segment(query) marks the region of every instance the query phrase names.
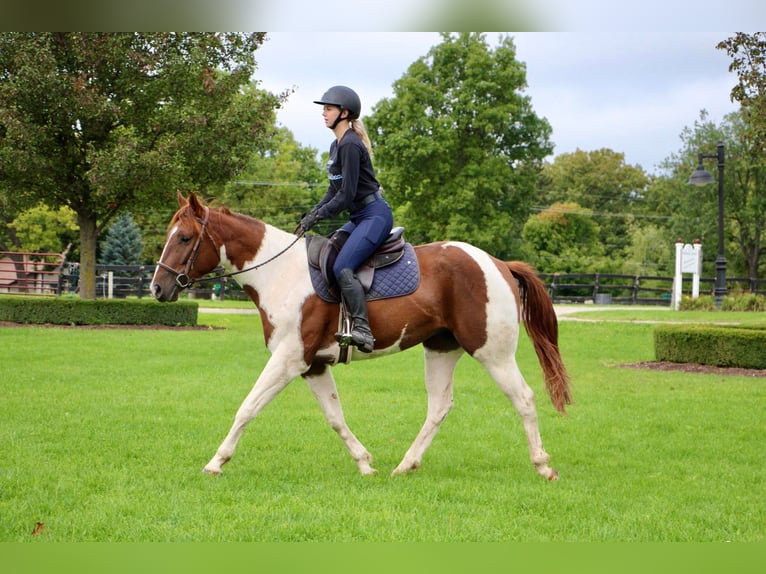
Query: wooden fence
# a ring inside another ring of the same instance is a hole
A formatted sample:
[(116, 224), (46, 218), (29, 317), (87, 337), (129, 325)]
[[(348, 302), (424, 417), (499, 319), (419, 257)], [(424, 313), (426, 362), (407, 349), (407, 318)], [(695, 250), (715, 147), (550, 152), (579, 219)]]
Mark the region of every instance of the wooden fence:
[(65, 289), (62, 284), (65, 253), (0, 252), (0, 293), (32, 295), (58, 295)]
[[(583, 274), (558, 273), (540, 275), (554, 303), (584, 303), (670, 306), (672, 297), (673, 277), (611, 274)], [(77, 292), (78, 267), (76, 263), (65, 263), (62, 254), (39, 254), (0, 252), (0, 293), (59, 295)], [(97, 265), (97, 298), (113, 297), (118, 298), (151, 296), (150, 285), (155, 266), (125, 266)], [(200, 283), (188, 290), (191, 297), (198, 299), (248, 299), (234, 279), (225, 278)], [(750, 292), (766, 295), (766, 279), (735, 278), (726, 280), (728, 291)], [(715, 280), (711, 278), (700, 278), (700, 294), (712, 294)], [(682, 288), (684, 294), (691, 294), (691, 276), (686, 276)], [(214, 273), (224, 272), (219, 268)]]
[[(562, 274), (540, 274), (554, 303), (579, 303), (590, 302), (606, 304), (612, 303), (634, 305), (670, 305), (672, 297), (673, 276), (649, 276), (610, 274)], [(766, 295), (766, 280), (745, 278), (727, 277), (726, 282), (728, 291), (749, 292)], [(700, 278), (700, 294), (713, 294), (715, 278)], [(683, 278), (682, 293), (692, 295), (692, 277)]]

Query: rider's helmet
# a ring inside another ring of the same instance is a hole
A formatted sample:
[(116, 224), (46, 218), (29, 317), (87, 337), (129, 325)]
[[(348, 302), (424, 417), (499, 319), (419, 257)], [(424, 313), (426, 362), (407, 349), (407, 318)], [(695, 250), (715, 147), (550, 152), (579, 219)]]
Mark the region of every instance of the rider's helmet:
[(315, 100), (314, 103), (325, 105), (334, 105), (340, 107), (341, 110), (348, 110), (349, 114), (348, 119), (358, 119), (361, 113), (361, 101), (357, 93), (353, 89), (341, 85), (330, 87), (323, 95), (320, 100)]

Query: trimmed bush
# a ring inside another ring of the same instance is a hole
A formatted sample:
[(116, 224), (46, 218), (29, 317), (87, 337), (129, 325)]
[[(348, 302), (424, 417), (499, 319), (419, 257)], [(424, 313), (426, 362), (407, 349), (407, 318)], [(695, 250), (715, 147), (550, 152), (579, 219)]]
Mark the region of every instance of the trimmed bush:
[(193, 301), (181, 301), (171, 304), (163, 304), (151, 299), (114, 299), (84, 300), (73, 298), (50, 298), (15, 296), (0, 297), (0, 321), (6, 321), (29, 324), (92, 325), (116, 324), (121, 325), (141, 325), (192, 326), (197, 324), (198, 303)]
[[(766, 297), (760, 294), (744, 293), (737, 293), (727, 295), (723, 298), (721, 306), (721, 311), (738, 311), (761, 312), (766, 311)], [(716, 311), (715, 301), (713, 295), (701, 295), (694, 299), (685, 294), (680, 301), (679, 310), (684, 311), (696, 311), (701, 310)]]
[(665, 361), (711, 365), (722, 367), (732, 367), (766, 369), (766, 328), (761, 326), (739, 327), (712, 325), (658, 325), (654, 330), (654, 338), (655, 356), (657, 360)]

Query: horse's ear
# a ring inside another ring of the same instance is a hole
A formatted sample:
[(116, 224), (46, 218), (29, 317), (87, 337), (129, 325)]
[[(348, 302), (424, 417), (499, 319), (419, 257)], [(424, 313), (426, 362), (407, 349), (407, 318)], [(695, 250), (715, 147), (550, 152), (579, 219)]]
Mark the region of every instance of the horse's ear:
[(183, 197), (183, 196), (180, 190), (177, 190), (177, 198), (179, 205), (179, 207), (184, 207), (189, 204), (188, 203), (187, 199)]
[(202, 214), (204, 210), (204, 206), (202, 202), (193, 191), (189, 193), (188, 202), (193, 211), (198, 217), (202, 217)]

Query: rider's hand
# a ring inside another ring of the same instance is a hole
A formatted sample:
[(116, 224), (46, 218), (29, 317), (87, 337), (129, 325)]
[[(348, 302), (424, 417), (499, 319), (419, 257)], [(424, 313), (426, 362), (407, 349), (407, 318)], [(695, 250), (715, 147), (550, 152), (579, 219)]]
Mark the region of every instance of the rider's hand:
[(303, 216), (300, 222), (299, 226), (305, 233), (310, 229), (319, 221), (319, 217), (317, 211), (312, 211), (307, 214)]

